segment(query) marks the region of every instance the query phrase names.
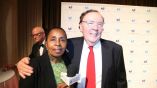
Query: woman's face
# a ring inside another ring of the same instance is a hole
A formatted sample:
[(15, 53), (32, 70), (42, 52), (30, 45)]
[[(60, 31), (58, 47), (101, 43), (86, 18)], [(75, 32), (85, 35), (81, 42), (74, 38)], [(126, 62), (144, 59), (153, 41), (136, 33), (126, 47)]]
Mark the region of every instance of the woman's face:
[(67, 38), (65, 32), (63, 30), (59, 29), (55, 28), (57, 29), (52, 29), (48, 35), (46, 45), (49, 55), (51, 55), (53, 57), (58, 57), (62, 56), (66, 48), (67, 42)]

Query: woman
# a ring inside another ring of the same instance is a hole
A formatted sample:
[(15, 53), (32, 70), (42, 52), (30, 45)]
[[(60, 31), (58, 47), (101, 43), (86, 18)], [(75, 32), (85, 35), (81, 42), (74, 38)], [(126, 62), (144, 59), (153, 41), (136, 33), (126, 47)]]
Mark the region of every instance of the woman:
[(19, 84), (20, 82), (19, 87), (22, 88), (68, 88), (68, 87), (60, 78), (60, 74), (61, 72), (65, 72), (67, 71), (67, 67), (70, 63), (69, 59), (67, 58), (65, 50), (67, 45), (67, 36), (64, 30), (65, 29), (59, 28), (52, 28), (49, 32), (46, 38), (46, 45), (47, 51), (44, 55), (37, 58), (31, 59), (30, 64), (33, 68), (33, 74), (25, 79), (22, 79), (21, 77)]

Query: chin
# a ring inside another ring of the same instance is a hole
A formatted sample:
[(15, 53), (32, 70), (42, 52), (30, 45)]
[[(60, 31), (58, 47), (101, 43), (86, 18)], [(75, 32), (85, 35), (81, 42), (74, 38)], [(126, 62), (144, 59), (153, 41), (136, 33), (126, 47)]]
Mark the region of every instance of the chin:
[(91, 42), (95, 43), (97, 40), (98, 39), (93, 38), (95, 39), (91, 39)]
[(54, 57), (58, 58), (62, 55), (54, 55)]
[(58, 57), (62, 56), (62, 53), (56, 53), (55, 57), (56, 56)]

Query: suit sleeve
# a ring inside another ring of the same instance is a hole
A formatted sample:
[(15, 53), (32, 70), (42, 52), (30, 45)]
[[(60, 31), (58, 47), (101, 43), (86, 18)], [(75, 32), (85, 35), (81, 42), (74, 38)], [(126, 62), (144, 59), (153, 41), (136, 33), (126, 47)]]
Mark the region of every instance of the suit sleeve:
[(117, 47), (115, 55), (116, 53), (117, 55), (116, 54), (117, 58), (115, 64), (116, 62), (116, 72), (117, 84), (117, 88), (127, 88), (127, 84), (126, 75), (125, 67), (124, 60), (122, 47), (120, 46), (121, 47)]
[[(30, 66), (34, 67), (33, 68), (33, 74), (30, 75), (32, 76), (27, 76), (25, 79), (21, 78), (20, 79), (19, 84), (19, 88), (38, 88), (36, 86), (37, 82), (36, 84), (37, 80), (36, 82), (37, 78), (36, 80), (37, 74), (36, 76), (37, 71), (36, 73), (36, 68), (37, 62), (30, 60)], [(33, 60), (35, 60), (34, 58)]]

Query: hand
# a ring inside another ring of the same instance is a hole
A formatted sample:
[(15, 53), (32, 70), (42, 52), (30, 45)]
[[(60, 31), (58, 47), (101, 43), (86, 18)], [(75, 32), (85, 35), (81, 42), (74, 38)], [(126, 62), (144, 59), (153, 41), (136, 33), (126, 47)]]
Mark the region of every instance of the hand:
[(57, 86), (57, 88), (71, 88), (69, 86), (64, 83), (59, 83)]
[(29, 64), (30, 57), (29, 59), (29, 57), (25, 57), (23, 58), (17, 63), (17, 67), (19, 75), (23, 78), (24, 78), (25, 80), (26, 76), (30, 76), (33, 72), (33, 68), (27, 64)]

